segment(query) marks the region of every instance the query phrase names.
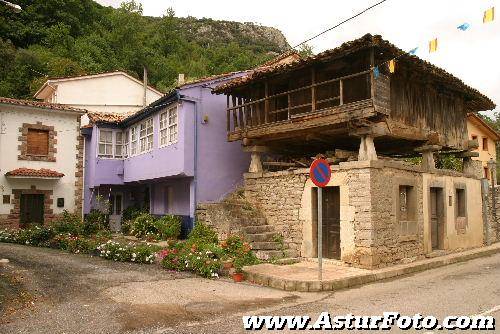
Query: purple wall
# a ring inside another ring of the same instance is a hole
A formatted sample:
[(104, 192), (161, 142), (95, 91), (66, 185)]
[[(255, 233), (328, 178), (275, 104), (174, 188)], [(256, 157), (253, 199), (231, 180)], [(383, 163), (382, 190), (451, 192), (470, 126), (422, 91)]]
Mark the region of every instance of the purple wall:
[[(151, 186), (151, 212), (157, 214), (169, 213), (193, 216), (195, 207), (194, 202), (194, 190), (196, 185), (196, 198), (198, 203), (219, 201), (243, 182), (243, 173), (247, 171), (250, 161), (249, 153), (243, 153), (240, 142), (227, 143), (225, 97), (213, 95), (207, 86), (215, 87), (223, 81), (212, 81), (185, 86), (178, 91), (181, 96), (178, 109), (178, 142), (162, 148), (159, 147), (159, 114), (166, 109), (153, 113), (154, 131), (153, 151), (122, 160), (97, 158), (97, 126), (93, 128), (92, 134), (87, 136), (85, 184), (85, 213), (90, 209), (90, 188), (101, 186), (101, 190), (109, 191), (109, 185), (127, 185), (113, 188), (123, 190), (124, 194), (138, 187)], [(195, 133), (197, 138), (197, 157), (196, 161), (197, 173), (196, 182), (194, 181), (195, 167), (194, 153), (195, 149), (194, 143)], [(208, 122), (202, 123), (204, 117), (208, 117)], [(171, 193), (171, 199), (167, 198), (167, 192)]]

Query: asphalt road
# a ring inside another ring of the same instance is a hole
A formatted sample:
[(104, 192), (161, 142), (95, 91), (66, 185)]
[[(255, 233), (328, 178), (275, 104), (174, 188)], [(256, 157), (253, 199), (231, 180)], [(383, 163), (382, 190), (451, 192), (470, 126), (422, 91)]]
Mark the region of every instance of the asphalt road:
[(0, 333), (236, 333), (243, 332), (241, 315), (308, 315), (314, 318), (324, 311), (328, 311), (333, 315), (351, 313), (355, 315), (380, 315), (385, 311), (394, 311), (407, 315), (418, 313), (435, 316), (441, 319), (449, 315), (471, 315), (484, 313), (497, 308), (489, 314), (497, 318), (497, 333), (500, 330), (500, 254), (436, 269), (397, 279), (375, 283), (357, 288), (329, 293), (291, 293), (221, 280), (204, 280), (188, 274), (168, 272), (155, 266), (112, 262), (83, 255), (74, 255), (52, 250), (0, 243), (0, 258), (5, 257), (11, 261), (8, 266), (0, 269), (0, 291), (4, 296), (0, 301)]

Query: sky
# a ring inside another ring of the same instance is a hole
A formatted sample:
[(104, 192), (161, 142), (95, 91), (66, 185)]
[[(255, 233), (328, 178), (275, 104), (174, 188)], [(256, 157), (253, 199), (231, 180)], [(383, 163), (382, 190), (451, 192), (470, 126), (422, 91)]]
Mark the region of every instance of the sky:
[[(500, 0), (422, 0), (416, 1), (396, 0), (387, 1), (349, 22), (309, 42), (315, 53), (336, 47), (345, 42), (362, 36), (367, 33), (378, 34), (404, 50), (410, 50), (418, 46), (416, 55), (446, 70), (489, 97), (500, 106), (500, 14)], [(380, 1), (370, 0), (343, 1), (339, 0), (311, 0), (307, 1), (285, 0), (260, 0), (246, 1), (224, 0), (201, 1), (193, 0), (140, 0), (146, 16), (162, 16), (169, 7), (173, 8), (177, 16), (185, 17), (190, 16), (244, 22), (251, 22), (274, 27), (282, 31), (289, 43), (293, 46)], [(492, 23), (483, 24), (482, 20), (484, 11), (492, 6), (496, 7), (496, 18)], [(438, 37), (438, 51), (430, 54), (428, 50), (428, 41)], [(99, 0), (98, 3), (118, 7), (122, 0)], [(470, 28), (466, 31), (461, 31), (456, 28), (463, 23), (470, 23)], [(492, 112), (485, 113), (491, 116)]]

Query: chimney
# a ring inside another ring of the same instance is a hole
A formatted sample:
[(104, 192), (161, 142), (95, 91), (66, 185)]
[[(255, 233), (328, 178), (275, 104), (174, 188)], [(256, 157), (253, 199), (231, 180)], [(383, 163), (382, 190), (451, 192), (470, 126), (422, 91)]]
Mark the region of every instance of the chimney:
[(185, 74), (183, 73), (179, 73), (178, 76), (178, 84), (179, 86), (184, 84), (185, 82)]

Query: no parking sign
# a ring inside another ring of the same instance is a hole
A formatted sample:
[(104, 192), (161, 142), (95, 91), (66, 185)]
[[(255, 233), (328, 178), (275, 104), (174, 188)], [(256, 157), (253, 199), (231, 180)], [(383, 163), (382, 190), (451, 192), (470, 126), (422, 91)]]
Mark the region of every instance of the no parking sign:
[(322, 242), (322, 237), (323, 221), (322, 217), (323, 213), (322, 206), (323, 202), (322, 197), (322, 188), (326, 186), (329, 182), (331, 178), (331, 171), (330, 166), (327, 160), (323, 159), (315, 159), (310, 167), (310, 177), (313, 183), (318, 187), (317, 196), (318, 203), (317, 205), (318, 211), (317, 215), (318, 219), (317, 230), (317, 238), (318, 260), (318, 280), (322, 282), (322, 259), (323, 255)]
[(331, 171), (330, 166), (327, 160), (323, 159), (315, 159), (311, 165), (310, 170), (310, 176), (312, 181), (316, 186), (321, 187), (325, 187), (331, 179)]

